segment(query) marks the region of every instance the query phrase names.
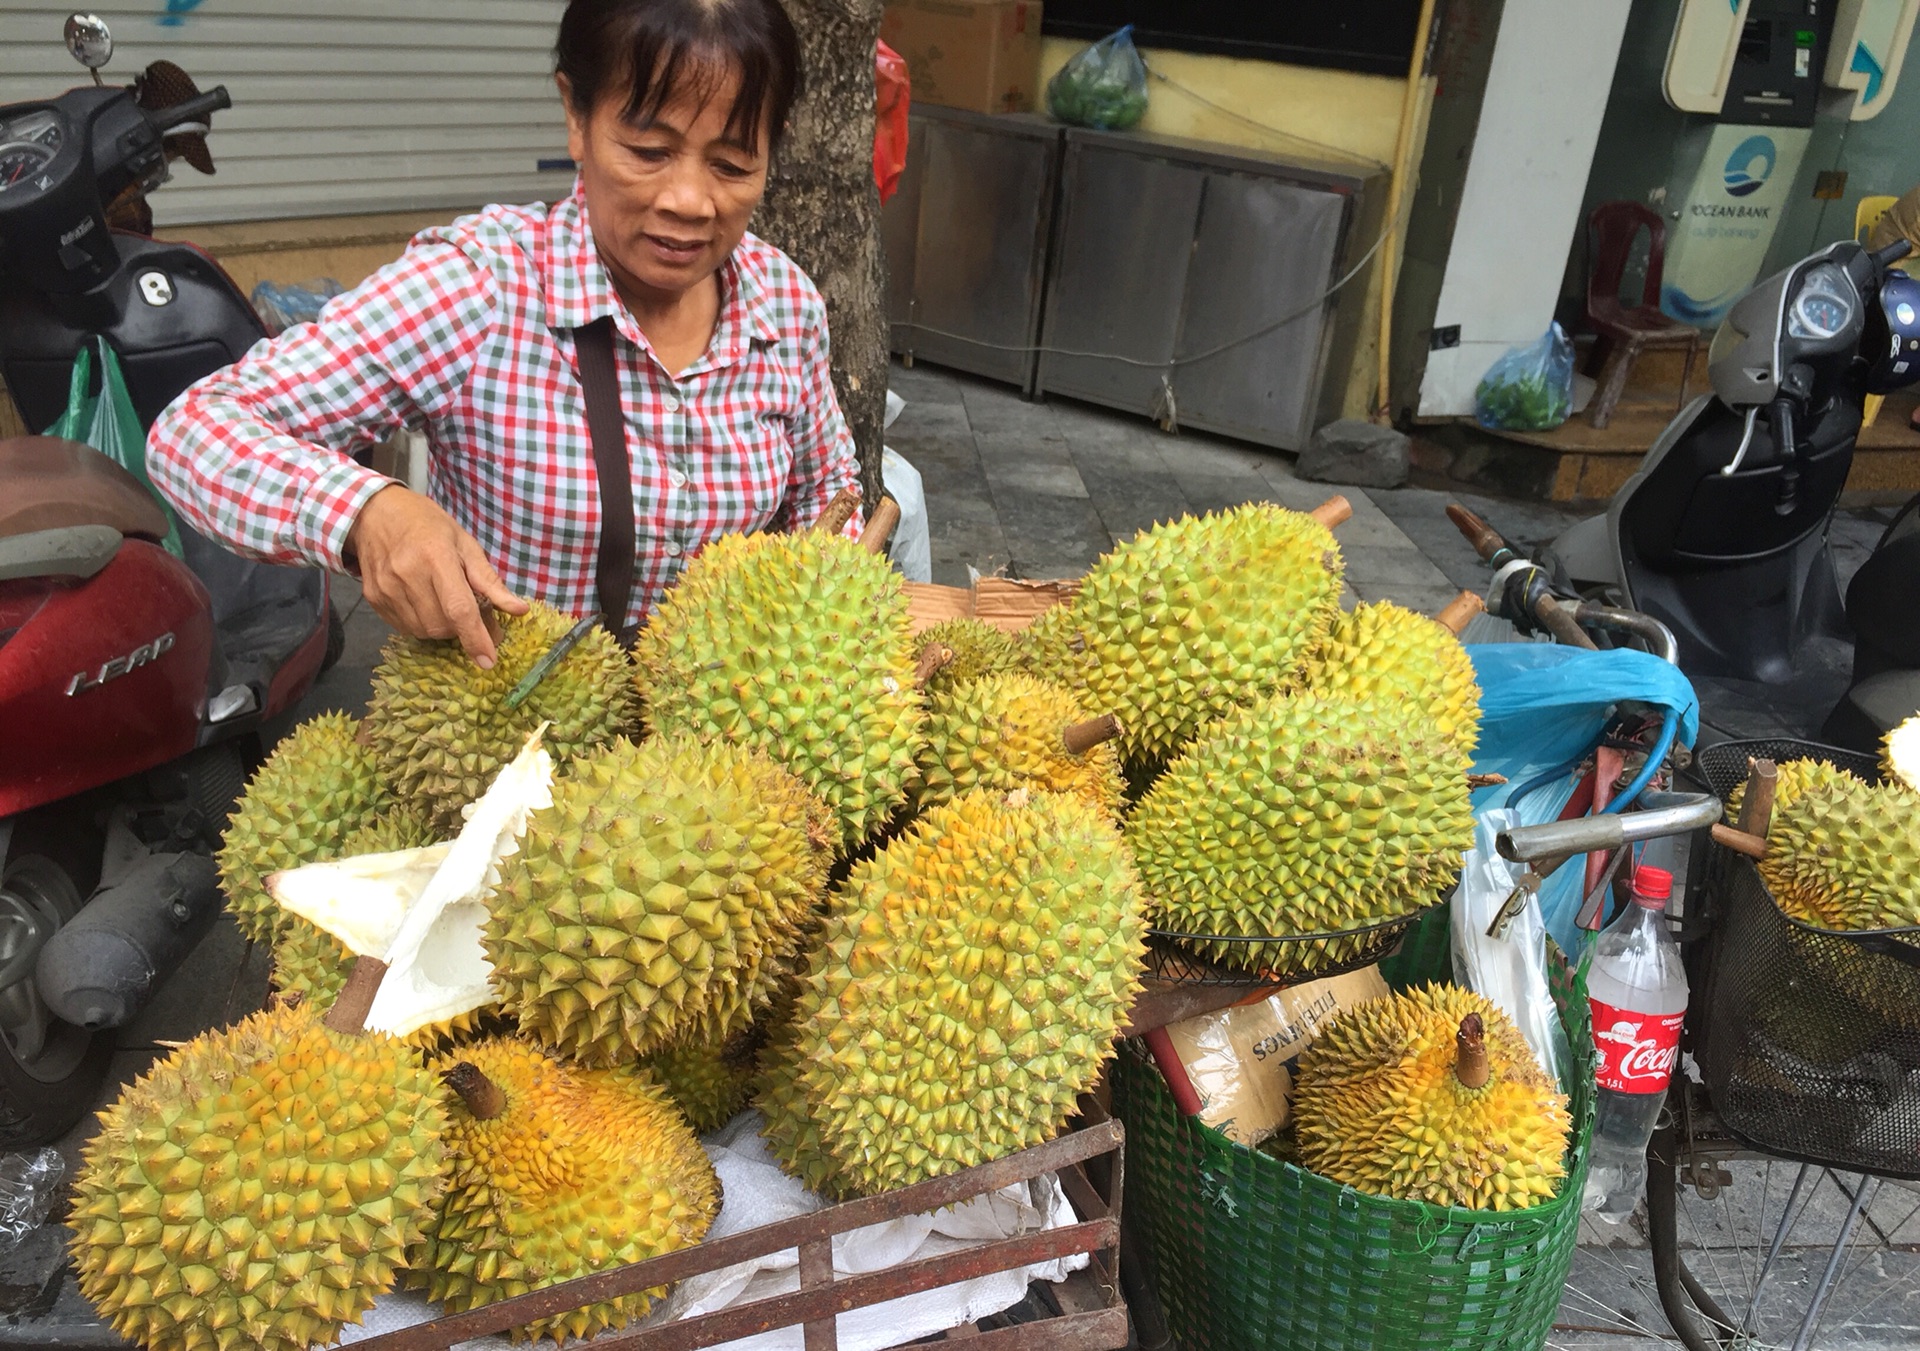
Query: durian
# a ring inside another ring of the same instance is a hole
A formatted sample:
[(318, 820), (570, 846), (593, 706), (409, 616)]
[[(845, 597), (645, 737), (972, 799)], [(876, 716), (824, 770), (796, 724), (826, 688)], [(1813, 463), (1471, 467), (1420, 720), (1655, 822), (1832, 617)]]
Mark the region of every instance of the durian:
[(535, 728), (545, 724), (544, 745), (559, 762), (634, 730), (639, 709), (630, 664), (610, 634), (598, 626), (586, 633), (516, 709), (506, 703), (519, 682), (575, 624), (572, 618), (537, 602), (524, 617), (503, 616), (496, 663), (489, 671), (476, 667), (457, 642), (396, 637), (389, 642), (374, 673), (366, 724), (384, 777), (400, 797), (427, 812), (435, 829), (448, 837), (460, 830), (462, 807), (477, 798)]
[(665, 734), (638, 746), (624, 741), (576, 761), (556, 787), (552, 807), (536, 815), (491, 900), (484, 943), (500, 998), (529, 1035), (589, 1064), (618, 1064), (689, 1038), (719, 1040), (745, 1028), (771, 999), (825, 885), (834, 830), (826, 811), (795, 777), (756, 750)]
[[(1003, 673), (982, 677), (935, 695), (930, 702), (926, 749), (922, 757), (923, 781), (915, 796), (921, 807), (941, 804), (978, 787), (1010, 791), (1017, 788), (1076, 793), (1112, 815), (1117, 812), (1123, 786), (1117, 754), (1108, 739), (1086, 744), (1090, 736), (1111, 737), (1118, 729), (1113, 721), (1096, 728), (1076, 699), (1067, 690), (1021, 673)], [(1086, 736), (1074, 743), (1086, 747), (1076, 753), (1068, 744), (1069, 729)]]
[(1881, 751), (1881, 769), (1886, 778), (1911, 790), (1920, 791), (1920, 713), (1908, 718), (1890, 730), (1883, 739)]
[(761, 1039), (751, 1029), (718, 1042), (684, 1042), (650, 1054), (639, 1061), (680, 1108), (694, 1131), (702, 1136), (721, 1128), (744, 1108), (752, 1094)]
[(1296, 683), (1308, 693), (1380, 706), (1401, 722), (1444, 735), (1469, 756), (1478, 742), (1480, 691), (1472, 664), (1458, 638), (1438, 622), (1388, 601), (1360, 605), (1335, 619), (1328, 635), (1297, 671)]
[[(1920, 809), (1911, 790), (1896, 782), (1875, 786), (1823, 761), (1801, 760), (1779, 763), (1766, 855), (1758, 869), (1783, 911), (1817, 927), (1840, 930), (1869, 930), (1920, 925)], [(1736, 820), (1744, 788), (1730, 803)]]
[(1215, 514), (1184, 518), (1146, 530), (1097, 561), (1072, 602), (1044, 612), (1031, 629), (1032, 670), (1077, 692), (1084, 706), (1116, 714), (1124, 726), (1121, 749), (1128, 762), (1158, 763), (1168, 760), (1213, 721), (1289, 681), (1299, 663), (1322, 641), (1338, 610), (1342, 581), (1341, 555), (1331, 532), (1315, 518), (1265, 503), (1250, 503)]
[(847, 538), (812, 531), (793, 535), (724, 536), (707, 545), (655, 608), (634, 649), (649, 723), (659, 734), (716, 737), (762, 750), (799, 777), (835, 813), (842, 847), (850, 850), (893, 815), (911, 786), (924, 723), (904, 589), (888, 563)]
[(1570, 1120), (1566, 1102), (1511, 1022), (1487, 998), (1455, 986), (1432, 985), (1345, 1009), (1327, 1023), (1301, 1057), (1294, 1083), (1295, 1135), (1300, 1166), (1371, 1195), (1479, 1210), (1516, 1211), (1550, 1200), (1564, 1176)]
[[(539, 1288), (697, 1244), (721, 1209), (718, 1179), (702, 1147), (667, 1095), (645, 1072), (633, 1067), (601, 1070), (562, 1063), (520, 1040), (498, 1039), (460, 1048), (432, 1061), (447, 1085), (450, 1184), (416, 1259), (413, 1280), (452, 1312), (461, 1312)], [(662, 1289), (606, 1301), (515, 1329), (514, 1339), (590, 1337), (643, 1315)]]
[(1073, 795), (978, 790), (927, 813), (879, 853), (854, 865), (835, 896), (792, 1025), (770, 1045), (762, 1101), (772, 1151), (802, 1180), (833, 1195), (875, 1194), (988, 1161), (1051, 1138), (1101, 1071), (1140, 984), (1145, 935), (1136, 883), (1117, 829), (1102, 810)]
[(155, 1351), (303, 1351), (312, 1344), (330, 1344), (393, 1286), (408, 1246), (418, 1242), (443, 1187), (441, 1136), (446, 1126), (435, 1083), (414, 1053), (386, 1038), (341, 1035), (323, 1026), (311, 1010), (289, 1005), (258, 1013), (226, 1029), (202, 1035), (157, 1063), (105, 1111), (74, 1186), (72, 1254), (80, 1288), (121, 1336)]
[[(1176, 761), (1134, 809), (1126, 833), (1157, 926), (1176, 933), (1260, 938), (1342, 932), (1410, 915), (1432, 903), (1455, 876), (1474, 835), (1465, 756), (1446, 738), (1385, 722), (1368, 708), (1303, 695), (1278, 695), (1225, 719)], [(1199, 944), (1202, 954), (1237, 964), (1258, 965), (1279, 959), (1305, 970), (1348, 956), (1337, 942), (1307, 953), (1303, 945)]]
[(370, 749), (356, 739), (359, 724), (340, 713), (327, 713), (305, 722), (281, 739), (249, 783), (226, 829), (217, 859), (228, 907), (244, 938), (271, 944), (286, 928), (279, 909), (267, 891), (266, 878), (278, 871), (338, 855), (349, 836), (387, 815), (395, 806)]
[(1022, 669), (1025, 655), (1020, 635), (1007, 632), (971, 616), (961, 616), (942, 621), (924, 630), (916, 639), (916, 658), (936, 644), (946, 646), (952, 653), (951, 659), (932, 673), (924, 687), (930, 696), (938, 696), (958, 686), (982, 677)]

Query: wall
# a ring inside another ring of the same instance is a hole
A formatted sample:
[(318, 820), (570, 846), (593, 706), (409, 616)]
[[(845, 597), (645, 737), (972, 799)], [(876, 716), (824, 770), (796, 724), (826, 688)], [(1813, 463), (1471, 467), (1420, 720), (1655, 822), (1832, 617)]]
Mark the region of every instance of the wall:
[[(174, 180), (152, 200), (159, 225), (378, 212), (547, 199), (570, 190), (571, 171), (537, 170), (537, 159), (565, 156), (564, 120), (551, 78), (549, 53), (564, 0), (123, 0), (94, 7), (113, 29), (117, 51), (104, 77), (126, 84), (152, 59), (172, 59), (204, 88), (226, 84), (235, 106), (216, 115), (209, 143), (219, 172), (207, 178), (178, 163)], [(0, 9), (0, 103), (46, 97), (87, 79), (60, 42), (63, 20), (73, 6), (9, 0)]]
[[(1831, 242), (1852, 236), (1855, 210), (1863, 195), (1902, 195), (1920, 184), (1920, 41), (1909, 49), (1898, 83), (1884, 110), (1875, 118), (1862, 122), (1845, 121), (1844, 109), (1852, 103), (1852, 93), (1836, 98), (1831, 114), (1824, 106), (1767, 263), (1769, 271), (1777, 270)], [(1823, 202), (1812, 197), (1815, 178), (1822, 169), (1838, 169), (1847, 173), (1844, 197)]]

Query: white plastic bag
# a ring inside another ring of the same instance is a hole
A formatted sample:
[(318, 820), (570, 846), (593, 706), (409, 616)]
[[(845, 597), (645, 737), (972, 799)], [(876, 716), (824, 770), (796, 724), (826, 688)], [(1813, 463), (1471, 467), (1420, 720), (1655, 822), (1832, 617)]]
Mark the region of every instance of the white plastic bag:
[[(901, 508), (901, 517), (889, 547), (889, 558), (908, 581), (931, 583), (930, 530), (921, 475), (907, 460), (889, 447), (883, 447), (883, 486)], [(907, 404), (898, 394), (889, 389), (886, 398), (885, 427), (889, 429)]]
[(1450, 906), (1451, 943), (1455, 980), (1487, 997), (1509, 1017), (1524, 1036), (1544, 1069), (1564, 1086), (1566, 1069), (1572, 1064), (1570, 1046), (1548, 986), (1546, 969), (1545, 927), (1537, 895), (1529, 895), (1498, 938), (1487, 933), (1526, 869), (1501, 857), (1493, 845), (1498, 832), (1520, 824), (1516, 814), (1503, 809), (1481, 811), (1476, 822), (1476, 846), (1464, 856), (1461, 879)]

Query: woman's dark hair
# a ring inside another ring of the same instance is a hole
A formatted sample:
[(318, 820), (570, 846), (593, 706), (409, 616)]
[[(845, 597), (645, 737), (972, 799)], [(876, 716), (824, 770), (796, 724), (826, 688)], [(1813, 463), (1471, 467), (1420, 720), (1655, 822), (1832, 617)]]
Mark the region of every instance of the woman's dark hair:
[(630, 121), (648, 122), (690, 82), (712, 83), (716, 64), (737, 68), (741, 82), (728, 114), (726, 133), (748, 146), (757, 145), (760, 127), (766, 126), (770, 149), (778, 145), (791, 107), (803, 88), (799, 39), (779, 0), (570, 0), (561, 21), (554, 54), (556, 71), (569, 81), (571, 104), (583, 117), (624, 86), (623, 117)]

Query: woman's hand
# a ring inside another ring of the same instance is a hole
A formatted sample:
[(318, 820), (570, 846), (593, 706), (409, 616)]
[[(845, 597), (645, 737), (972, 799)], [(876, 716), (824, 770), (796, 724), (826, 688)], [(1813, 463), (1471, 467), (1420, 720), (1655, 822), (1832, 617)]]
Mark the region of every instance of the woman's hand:
[(361, 509), (348, 533), (347, 553), (358, 562), (364, 598), (395, 630), (419, 638), (455, 638), (482, 670), (494, 666), (498, 630), (482, 603), (516, 615), (526, 613), (529, 603), (509, 592), (473, 537), (431, 500), (395, 483), (376, 492)]

